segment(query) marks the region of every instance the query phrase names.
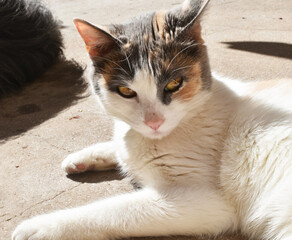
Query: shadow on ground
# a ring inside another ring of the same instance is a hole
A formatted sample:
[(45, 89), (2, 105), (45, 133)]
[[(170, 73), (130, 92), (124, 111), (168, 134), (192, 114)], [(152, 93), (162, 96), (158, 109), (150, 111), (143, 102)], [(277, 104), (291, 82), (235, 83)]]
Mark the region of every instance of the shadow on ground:
[(112, 170), (108, 171), (102, 171), (98, 172), (94, 171), (91, 172), (91, 171), (79, 174), (77, 174), (67, 175), (68, 178), (72, 180), (77, 182), (88, 183), (98, 183), (106, 181), (121, 180), (123, 179), (123, 175), (122, 177), (117, 170)]
[(83, 72), (84, 70), (80, 65), (73, 61), (69, 61), (65, 59), (60, 59), (55, 65), (48, 69), (44, 75), (31, 84), (27, 86), (19, 93), (0, 99), (0, 143), (8, 139), (22, 134), (37, 125), (54, 116), (59, 112), (71, 105), (78, 100), (84, 97), (84, 93), (87, 87), (87, 85), (83, 78)]
[(277, 42), (271, 42), (251, 41), (242, 41), (238, 42), (222, 42), (222, 43), (227, 45), (228, 48), (238, 50), (251, 52), (265, 55), (272, 56), (289, 59), (292, 59), (292, 44), (283, 43)]
[[(214, 239), (214, 237), (204, 235), (202, 236), (177, 236), (159, 237), (145, 237), (127, 238), (127, 240), (178, 240), (176, 239), (183, 240), (199, 240)], [(216, 237), (215, 236), (215, 240), (244, 240), (245, 238), (237, 234), (235, 235), (227, 234), (229, 235), (220, 235)]]

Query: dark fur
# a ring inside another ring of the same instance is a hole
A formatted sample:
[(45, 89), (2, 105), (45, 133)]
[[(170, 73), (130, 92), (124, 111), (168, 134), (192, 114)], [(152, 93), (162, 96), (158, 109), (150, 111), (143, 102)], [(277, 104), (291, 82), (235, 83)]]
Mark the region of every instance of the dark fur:
[[(206, 47), (197, 39), (192, 35), (192, 27), (195, 21), (199, 21), (197, 18), (203, 2), (197, 1), (195, 7), (193, 2), (189, 9), (183, 11), (181, 7), (176, 8), (162, 15), (161, 24), (162, 28), (157, 27), (156, 16), (160, 13), (150, 13), (137, 18), (132, 19), (131, 22), (121, 25), (112, 25), (109, 28), (113, 38), (111, 50), (102, 56), (96, 56), (93, 60), (97, 74), (102, 74), (106, 80), (110, 91), (116, 92), (119, 85), (127, 85), (127, 82), (132, 80), (137, 69), (148, 68), (149, 72), (155, 76), (157, 86), (159, 90), (158, 96), (164, 104), (169, 104), (172, 99), (172, 93), (165, 91), (165, 86), (171, 81), (179, 77), (183, 77), (186, 82), (190, 80), (187, 76), (188, 71), (187, 66), (192, 66), (199, 62), (202, 71), (201, 76), (203, 89), (209, 89), (211, 84), (210, 69), (208, 63), (208, 57)], [(167, 35), (172, 37), (167, 39)]]
[(54, 18), (51, 12), (37, 0), (0, 0), (0, 97), (10, 91), (18, 89), (42, 74), (47, 68), (55, 62), (57, 58), (62, 52), (62, 37), (60, 31), (60, 24)]

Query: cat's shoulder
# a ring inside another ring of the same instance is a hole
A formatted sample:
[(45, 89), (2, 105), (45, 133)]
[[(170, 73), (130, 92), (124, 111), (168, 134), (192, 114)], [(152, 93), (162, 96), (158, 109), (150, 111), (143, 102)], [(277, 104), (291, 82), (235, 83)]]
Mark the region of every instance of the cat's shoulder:
[(241, 99), (243, 104), (244, 105), (248, 104), (253, 105), (257, 105), (266, 106), (266, 110), (270, 108), (292, 113), (292, 94), (291, 96), (292, 88), (292, 79), (277, 79), (259, 80), (255, 80), (251, 81), (231, 78), (228, 78), (216, 73), (212, 73), (213, 77), (218, 81), (222, 83)]

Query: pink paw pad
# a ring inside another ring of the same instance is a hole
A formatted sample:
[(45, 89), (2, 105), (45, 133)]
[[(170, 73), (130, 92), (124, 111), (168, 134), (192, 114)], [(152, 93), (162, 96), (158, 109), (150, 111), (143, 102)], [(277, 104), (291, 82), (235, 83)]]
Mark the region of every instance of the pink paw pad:
[(86, 168), (84, 164), (79, 164), (75, 166), (78, 168), (76, 169), (81, 170), (85, 170)]
[(95, 165), (90, 165), (88, 169), (89, 170), (94, 170), (95, 169)]

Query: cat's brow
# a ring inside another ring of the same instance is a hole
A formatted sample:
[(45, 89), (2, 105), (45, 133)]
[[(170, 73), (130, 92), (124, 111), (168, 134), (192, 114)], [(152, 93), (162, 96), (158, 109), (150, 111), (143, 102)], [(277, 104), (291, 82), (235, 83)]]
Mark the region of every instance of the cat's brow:
[(126, 74), (127, 74), (128, 77), (130, 77), (129, 73), (125, 70), (122, 68), (111, 68), (115, 70), (120, 70), (124, 72)]
[[(100, 58), (110, 62), (118, 66), (120, 68), (114, 68), (112, 69), (117, 69), (121, 70), (125, 73), (130, 77), (129, 73), (120, 65), (117, 63), (116, 62), (104, 57), (98, 56), (98, 58)], [(123, 61), (122, 59), (120, 62)]]
[(195, 46), (199, 44), (195, 43), (193, 44), (192, 44), (186, 47), (176, 54), (173, 59), (172, 59), (168, 65), (167, 69), (165, 70), (167, 71), (174, 60), (183, 52), (189, 48)]
[(116, 80), (116, 81), (118, 80), (121, 81), (119, 80), (121, 76), (119, 75), (113, 75), (109, 73), (104, 73), (108, 76), (111, 77), (112, 80)]

